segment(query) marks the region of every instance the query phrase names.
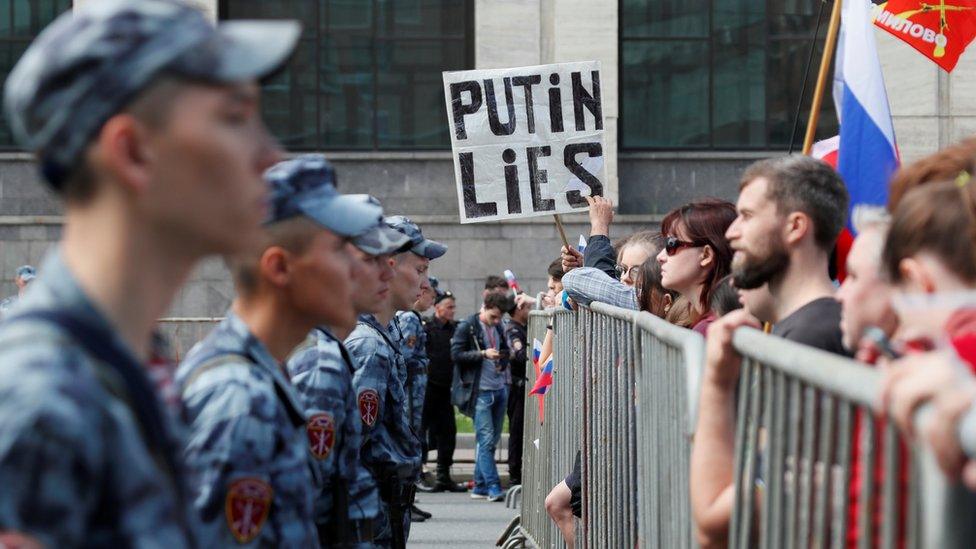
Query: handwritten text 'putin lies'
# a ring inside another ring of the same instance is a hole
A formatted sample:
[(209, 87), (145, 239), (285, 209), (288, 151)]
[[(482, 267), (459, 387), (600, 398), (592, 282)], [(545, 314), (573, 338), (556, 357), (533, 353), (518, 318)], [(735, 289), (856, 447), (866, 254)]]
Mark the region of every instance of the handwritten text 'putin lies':
[[(570, 73), (570, 82), (562, 82), (559, 73), (545, 75), (548, 85), (543, 85), (543, 74), (530, 74), (500, 79), (500, 89), (496, 90), (496, 81), (492, 79), (462, 81), (450, 84), (450, 92), (454, 137), (459, 144), (467, 139), (466, 117), (477, 115), (485, 108), (491, 134), (501, 137), (513, 135), (523, 125), (528, 134), (536, 134), (537, 124), (545, 124), (552, 135), (570, 132), (586, 132), (588, 121), (595, 130), (603, 130), (599, 70), (590, 73), (591, 87), (587, 90), (580, 71)], [(516, 164), (520, 153), (526, 160), (531, 192), (532, 212), (546, 212), (556, 210), (555, 201), (542, 196), (541, 186), (547, 183), (546, 159), (552, 156), (552, 145), (529, 146), (521, 150), (506, 148), (502, 153), (507, 199), (508, 214), (520, 214), (523, 210), (519, 189), (521, 175)], [(598, 177), (587, 170), (578, 158), (584, 154), (588, 157), (603, 157), (603, 148), (599, 139), (589, 142), (567, 143), (559, 160), (572, 174), (589, 187), (591, 196), (603, 195), (603, 185)], [(496, 202), (479, 203), (475, 196), (475, 151), (458, 153), (465, 213), (470, 218), (498, 216)], [(563, 92), (571, 94), (574, 127), (567, 129), (563, 111)], [(585, 207), (587, 203), (579, 189), (566, 194), (568, 202), (574, 207)], [(507, 111), (504, 117), (499, 114), (499, 93), (505, 94), (502, 108)], [(525, 107), (517, 110), (515, 96), (518, 92), (524, 96), (519, 103)], [(538, 113), (534, 107), (540, 104), (547, 106), (548, 113)]]

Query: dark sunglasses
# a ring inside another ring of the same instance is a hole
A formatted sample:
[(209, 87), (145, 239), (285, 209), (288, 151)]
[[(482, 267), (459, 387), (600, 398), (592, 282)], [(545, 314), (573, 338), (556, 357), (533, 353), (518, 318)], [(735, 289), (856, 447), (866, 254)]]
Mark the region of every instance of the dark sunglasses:
[(668, 256), (672, 256), (682, 249), (687, 248), (703, 246), (706, 244), (702, 242), (693, 242), (683, 241), (674, 236), (666, 237), (664, 248)]

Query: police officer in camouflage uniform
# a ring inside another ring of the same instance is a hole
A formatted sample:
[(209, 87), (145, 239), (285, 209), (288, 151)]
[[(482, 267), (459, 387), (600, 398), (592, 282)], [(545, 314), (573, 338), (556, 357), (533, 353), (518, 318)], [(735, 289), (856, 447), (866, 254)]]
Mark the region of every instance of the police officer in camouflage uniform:
[[(46, 258), (32, 287), (0, 327), (0, 529), (16, 530), (50, 547), (193, 547), (194, 528), (176, 432), (146, 374), (143, 360), (149, 353), (153, 327), (198, 259), (213, 253), (237, 253), (259, 231), (266, 188), (260, 173), (275, 161), (278, 153), (254, 108), (237, 107), (236, 98), (257, 101), (256, 80), (283, 63), (300, 33), (296, 22), (236, 23), (233, 30), (214, 28), (198, 10), (167, 0), (99, 0), (58, 18), (33, 42), (7, 79), (5, 93), (6, 120), (22, 146), (36, 153), (43, 177), (65, 201), (65, 225), (61, 244)], [(235, 108), (234, 129), (225, 116)], [(267, 46), (268, 35), (277, 37), (274, 46)]]
[(23, 265), (16, 270), (14, 281), (18, 289), (18, 294), (6, 298), (0, 301), (0, 318), (7, 314), (25, 292), (29, 284), (33, 281), (36, 276), (36, 271), (34, 267), (30, 265)]
[(225, 320), (190, 352), (176, 373), (190, 434), (184, 453), (191, 473), (195, 507), (203, 523), (202, 545), (216, 548), (244, 542), (262, 546), (309, 547), (319, 544), (313, 509), (313, 474), (309, 467), (307, 422), (301, 402), (284, 369), (285, 359), (317, 324), (352, 326), (355, 321), (351, 282), (353, 262), (350, 238), (363, 235), (378, 223), (382, 208), (353, 197), (340, 195), (335, 189), (332, 168), (321, 156), (307, 155), (277, 164), (264, 175), (272, 187), (271, 211), (263, 235), (251, 251), (229, 260), (237, 295)]
[[(315, 520), (322, 546), (336, 548), (373, 548), (374, 523), (379, 513), (379, 498), (375, 480), (359, 459), (362, 440), (361, 421), (352, 385), (353, 361), (341, 341), (356, 327), (354, 323), (347, 326), (318, 326), (288, 359), (287, 368), (305, 411), (307, 419), (306, 429), (312, 466), (315, 470)], [(358, 314), (377, 313), (388, 292), (388, 283), (394, 274), (388, 260), (392, 254), (401, 250), (410, 241), (407, 237), (388, 226), (378, 217), (376, 226), (366, 235), (352, 240), (355, 245), (353, 271), (353, 307)], [(375, 198), (359, 195), (363, 200), (378, 205)]]
[(446, 254), (446, 247), (423, 237), (419, 227), (401, 215), (386, 219), (389, 224), (410, 238), (410, 251), (398, 254), (391, 261), (395, 274), (390, 283), (390, 292), (376, 315), (362, 315), (356, 328), (345, 342), (358, 365), (353, 381), (364, 432), (362, 459), (377, 481), (382, 502), (377, 543), (389, 547), (404, 547), (409, 534), (410, 515), (408, 511), (414, 500), (414, 483), (419, 476), (421, 451), (420, 442), (405, 413), (406, 399), (405, 389), (406, 369), (399, 342), (402, 338), (395, 317), (396, 311), (410, 308), (420, 296), (424, 286), (430, 286), (426, 276), (430, 260)]
[[(421, 313), (432, 306), (434, 294), (433, 286), (428, 278), (429, 284), (423, 287), (421, 297), (416, 301), (411, 309), (397, 312), (396, 319), (400, 329), (402, 350), (407, 374), (405, 389), (407, 396), (407, 404), (405, 411), (410, 420), (411, 427), (420, 440), (422, 456), (426, 454), (426, 435), (422, 430), (422, 420), (423, 405), (427, 382), (427, 368), (429, 364), (426, 349), (426, 334)], [(430, 518), (431, 514), (414, 505), (411, 507), (412, 521), (422, 521)], [(418, 482), (418, 487), (423, 485)]]

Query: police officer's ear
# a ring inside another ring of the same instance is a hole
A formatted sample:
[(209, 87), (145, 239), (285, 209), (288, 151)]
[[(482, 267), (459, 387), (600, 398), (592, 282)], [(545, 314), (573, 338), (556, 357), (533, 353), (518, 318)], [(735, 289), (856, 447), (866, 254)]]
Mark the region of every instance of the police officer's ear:
[(280, 288), (288, 285), (291, 279), (292, 268), (290, 262), (292, 254), (287, 250), (280, 246), (270, 246), (264, 250), (260, 257), (259, 266), (260, 277), (273, 286)]
[(94, 145), (88, 149), (86, 160), (96, 173), (105, 173), (108, 179), (115, 181), (131, 192), (138, 193), (144, 192), (151, 182), (152, 158), (148, 128), (131, 114), (118, 114), (109, 119), (103, 126), (96, 137)]

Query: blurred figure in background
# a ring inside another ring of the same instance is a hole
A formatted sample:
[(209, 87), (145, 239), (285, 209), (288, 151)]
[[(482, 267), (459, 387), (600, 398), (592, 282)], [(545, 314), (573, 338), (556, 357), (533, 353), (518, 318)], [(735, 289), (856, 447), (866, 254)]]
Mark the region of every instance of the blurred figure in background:
[(511, 352), (510, 365), (511, 383), (510, 387), (507, 414), (509, 421), (509, 434), (508, 461), (510, 480), (510, 485), (515, 486), (521, 484), (522, 477), (523, 429), (526, 383), (526, 371), (529, 347), (527, 332), (527, 328), (531, 304), (522, 300), (509, 311), (510, 322), (506, 330), (506, 338)]
[[(428, 449), (437, 449), (437, 468), (432, 492), (467, 492), (465, 487), (453, 481), (450, 472), (453, 462), (457, 434), (454, 407), (451, 400), (451, 394), (455, 365), (451, 355), (451, 341), (455, 332), (456, 299), (450, 291), (442, 291), (434, 299), (434, 314), (426, 320), (424, 327), (427, 336), (426, 345), (429, 361), (427, 387), (424, 401), (422, 419), (422, 431), (428, 433)], [(424, 460), (428, 459), (425, 453)]]
[(36, 276), (36, 271), (34, 267), (30, 265), (23, 265), (16, 270), (14, 281), (18, 289), (17, 295), (8, 297), (0, 301), (0, 319), (8, 312), (25, 292), (29, 284)]

